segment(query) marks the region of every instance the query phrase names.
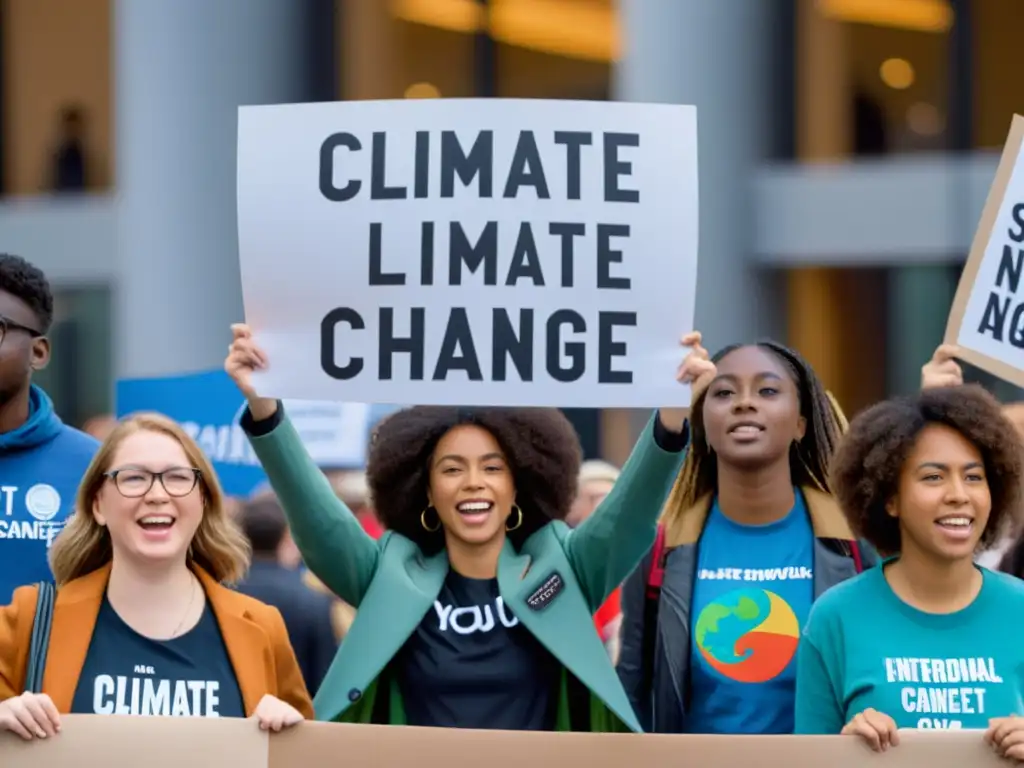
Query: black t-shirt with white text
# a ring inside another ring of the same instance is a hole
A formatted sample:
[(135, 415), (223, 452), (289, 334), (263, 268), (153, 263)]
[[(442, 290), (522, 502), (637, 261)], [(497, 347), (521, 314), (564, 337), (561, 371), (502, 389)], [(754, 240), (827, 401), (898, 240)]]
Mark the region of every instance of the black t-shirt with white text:
[(243, 699), (217, 621), (208, 602), (199, 622), (187, 633), (166, 641), (152, 640), (141, 635), (128, 626), (104, 597), (72, 703), (72, 714), (149, 715), (183, 717), (245, 717)]
[(503, 603), (496, 579), (470, 579), (451, 570), (435, 603), (394, 661), (408, 725), (509, 730), (553, 730), (560, 665)]

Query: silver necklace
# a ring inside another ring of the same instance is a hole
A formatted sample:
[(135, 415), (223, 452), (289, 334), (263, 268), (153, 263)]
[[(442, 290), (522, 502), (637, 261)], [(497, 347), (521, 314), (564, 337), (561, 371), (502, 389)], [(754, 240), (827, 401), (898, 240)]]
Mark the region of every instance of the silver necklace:
[(179, 636), (179, 633), (190, 613), (191, 607), (194, 601), (196, 583), (196, 579), (192, 575), (191, 582), (190, 598), (186, 609), (174, 631), (168, 639), (173, 639)]

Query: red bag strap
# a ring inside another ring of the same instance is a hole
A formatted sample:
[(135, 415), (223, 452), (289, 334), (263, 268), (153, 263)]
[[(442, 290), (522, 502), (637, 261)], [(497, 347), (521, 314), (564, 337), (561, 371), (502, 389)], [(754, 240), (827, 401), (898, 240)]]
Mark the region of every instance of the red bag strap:
[(652, 552), (652, 558), (647, 580), (647, 596), (651, 599), (657, 599), (663, 583), (664, 575), (665, 540), (665, 529), (663, 525), (658, 525)]
[(851, 541), (851, 552), (855, 567), (856, 574), (859, 574), (863, 572), (863, 562), (859, 544), (856, 540)]

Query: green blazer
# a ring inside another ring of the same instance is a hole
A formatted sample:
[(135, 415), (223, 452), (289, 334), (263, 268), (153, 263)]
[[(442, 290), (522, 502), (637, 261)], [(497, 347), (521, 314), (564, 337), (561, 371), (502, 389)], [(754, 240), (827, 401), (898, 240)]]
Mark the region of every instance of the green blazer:
[[(450, 568), (446, 553), (426, 557), (415, 543), (400, 534), (388, 531), (377, 542), (366, 533), (309, 456), (286, 415), (268, 434), (249, 437), (289, 520), (292, 535), (309, 569), (335, 594), (358, 609), (355, 619), (313, 702), (318, 721), (406, 723), (401, 698), (393, 677), (381, 675), (433, 606)], [(592, 614), (633, 569), (653, 543), (658, 517), (681, 467), (684, 452), (666, 452), (655, 443), (652, 416), (608, 498), (575, 531), (562, 522), (552, 522), (533, 534), (518, 552), (508, 541), (500, 556), (497, 576), (502, 600), (563, 666), (557, 721), (557, 730), (572, 730), (570, 704), (581, 699), (570, 695), (570, 686), (585, 686), (583, 701), (588, 701), (590, 731), (642, 731), (605, 649), (594, 628)], [(543, 601), (536, 600), (540, 588), (558, 573), (563, 587)], [(376, 697), (383, 685), (389, 686), (386, 715)]]

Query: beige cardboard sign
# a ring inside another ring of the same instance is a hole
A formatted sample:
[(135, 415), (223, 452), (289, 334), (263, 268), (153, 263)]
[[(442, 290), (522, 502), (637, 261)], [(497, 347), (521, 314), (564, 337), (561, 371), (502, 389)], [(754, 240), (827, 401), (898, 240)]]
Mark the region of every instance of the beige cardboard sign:
[(902, 731), (900, 745), (882, 754), (872, 753), (857, 737), (703, 736), (535, 733), (382, 726), (363, 726), (308, 722), (280, 734), (262, 733), (253, 720), (78, 715), (64, 716), (62, 733), (47, 741), (27, 743), (10, 734), (0, 733), (0, 765), (4, 768), (79, 768), (96, 765), (105, 768), (317, 768), (408, 768), (409, 764), (430, 768), (557, 768), (580, 765), (596, 768), (696, 766), (707, 768), (822, 766), (829, 768), (1002, 768), (1013, 763), (999, 759), (985, 743), (981, 731)]
[(1018, 386), (1024, 387), (1024, 154), (1021, 149), (1024, 138), (1024, 117), (1015, 115), (956, 294), (946, 329), (945, 343), (959, 345), (962, 359)]

